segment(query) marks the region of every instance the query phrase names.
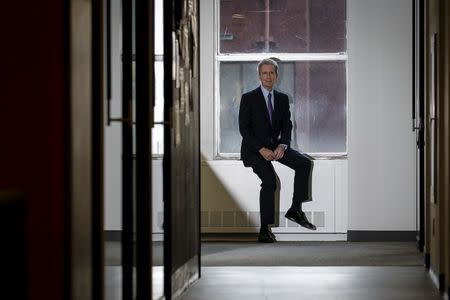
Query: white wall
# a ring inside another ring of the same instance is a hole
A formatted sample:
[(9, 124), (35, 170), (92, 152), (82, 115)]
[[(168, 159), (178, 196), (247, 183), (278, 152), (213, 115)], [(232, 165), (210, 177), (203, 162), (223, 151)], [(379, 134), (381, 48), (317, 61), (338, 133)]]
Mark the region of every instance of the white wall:
[(348, 0), (348, 124), (349, 230), (415, 230), (415, 136), (411, 128), (412, 69), (411, 64), (412, 57), (411, 50), (412, 39), (411, 24), (411, 0)]
[(200, 139), (201, 141), (200, 148), (202, 159), (209, 161), (213, 160), (214, 154), (214, 138), (213, 140), (214, 132), (214, 82), (215, 78), (214, 69), (214, 54), (215, 56), (214, 41), (215, 37), (214, 30), (214, 0), (200, 0), (200, 84), (200, 122), (201, 134)]
[[(415, 138), (411, 128), (411, 5), (409, 0), (348, 0), (348, 177), (348, 186), (346, 178), (338, 178), (343, 185), (339, 187), (343, 192), (345, 199), (337, 200), (343, 206), (336, 205), (337, 221), (345, 216), (344, 228), (351, 230), (415, 230)], [(204, 162), (202, 166), (202, 177), (209, 173), (205, 168), (213, 162), (214, 150), (213, 146), (214, 122), (214, 26), (213, 1), (201, 0), (201, 75), (201, 149)], [(202, 188), (202, 209), (213, 207), (218, 210), (217, 204), (224, 200), (216, 199), (212, 205), (210, 198), (216, 196)], [(236, 165), (232, 173), (235, 178), (246, 178), (248, 171)], [(214, 168), (225, 174), (230, 171), (222, 170), (231, 167), (226, 162), (214, 161)], [(231, 185), (230, 195), (239, 194), (239, 191), (233, 191), (238, 185)], [(221, 182), (228, 182), (227, 177), (220, 178), (221, 172), (215, 172)], [(346, 172), (338, 173), (338, 176), (346, 176)], [(240, 206), (248, 207), (244, 200)], [(348, 198), (348, 219), (346, 208)], [(226, 203), (222, 209), (228, 210)]]
[[(259, 201), (260, 181), (250, 168), (245, 168), (240, 160), (217, 160), (215, 161), (204, 161), (201, 166), (201, 192), (202, 232), (253, 232), (259, 230), (260, 223), (259, 210)], [(281, 183), (276, 202), (276, 228), (272, 228), (275, 233), (329, 233), (347, 233), (347, 196), (346, 192), (347, 180), (347, 160), (315, 160), (312, 182), (312, 195), (313, 201), (304, 204), (303, 208), (311, 221), (317, 225), (317, 232), (311, 232), (287, 220), (284, 215), (291, 205), (291, 201), (293, 193), (294, 171), (278, 163), (273, 164)]]
[[(245, 168), (240, 160), (214, 160), (214, 127), (215, 109), (214, 105), (215, 89), (214, 55), (215, 55), (214, 41), (216, 37), (214, 33), (214, 0), (200, 0), (200, 13), (201, 89), (200, 99), (201, 103), (201, 152), (202, 156), (201, 175), (201, 192), (202, 232), (251, 232), (259, 229), (259, 188), (260, 181), (250, 168)], [(313, 201), (304, 205), (304, 209), (315, 224), (320, 224), (317, 231), (318, 236), (324, 237), (323, 233), (347, 233), (347, 160), (317, 160), (314, 164), (312, 187), (312, 193)], [(294, 171), (277, 163), (273, 163), (281, 182), (279, 206), (279, 227), (272, 230), (277, 233), (297, 234), (302, 240), (307, 238), (302, 233), (312, 233), (294, 224), (286, 221), (284, 214), (290, 206), (292, 198)]]
[[(122, 154), (122, 140), (121, 138), (122, 128), (120, 123), (114, 122), (109, 126), (105, 126), (105, 136), (104, 157), (105, 161), (104, 168), (105, 175), (104, 184), (105, 193), (104, 214), (105, 230), (121, 230), (121, 210), (122, 188), (121, 174), (122, 170), (121, 164)], [(111, 3), (111, 18), (116, 22), (112, 22), (111, 33), (112, 31), (111, 40), (111, 93), (112, 97), (111, 104), (111, 117), (121, 117), (122, 112), (121, 105), (122, 86), (121, 56), (121, 23), (116, 20), (121, 19), (120, 0), (113, 0)], [(104, 112), (107, 112), (105, 104)]]

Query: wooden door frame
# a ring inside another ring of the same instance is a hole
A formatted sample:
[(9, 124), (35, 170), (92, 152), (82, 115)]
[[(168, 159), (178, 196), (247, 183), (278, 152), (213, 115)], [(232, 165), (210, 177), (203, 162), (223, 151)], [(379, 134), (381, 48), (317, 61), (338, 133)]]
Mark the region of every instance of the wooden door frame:
[(65, 78), (64, 82), (65, 104), (65, 142), (68, 150), (65, 155), (65, 163), (67, 167), (65, 221), (66, 232), (65, 241), (65, 281), (64, 293), (65, 299), (104, 299), (104, 275), (103, 268), (104, 264), (103, 203), (103, 97), (103, 1), (71, 0), (64, 2), (64, 58)]

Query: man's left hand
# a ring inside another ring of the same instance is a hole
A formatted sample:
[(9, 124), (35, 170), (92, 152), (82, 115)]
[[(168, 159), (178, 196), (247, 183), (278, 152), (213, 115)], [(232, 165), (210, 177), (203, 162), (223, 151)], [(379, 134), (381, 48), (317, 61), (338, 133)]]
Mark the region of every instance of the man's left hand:
[(275, 156), (275, 160), (277, 160), (281, 159), (284, 155), (285, 149), (284, 145), (278, 145), (278, 146), (274, 151)]

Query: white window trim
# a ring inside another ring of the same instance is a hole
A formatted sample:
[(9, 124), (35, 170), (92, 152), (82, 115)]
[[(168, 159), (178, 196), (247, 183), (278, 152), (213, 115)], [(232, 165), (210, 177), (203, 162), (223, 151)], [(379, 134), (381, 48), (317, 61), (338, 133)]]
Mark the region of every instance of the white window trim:
[(280, 60), (284, 62), (297, 61), (347, 61), (347, 54), (343, 52), (339, 53), (250, 53), (228, 54), (224, 54), (216, 53), (216, 60), (223, 61), (259, 61), (265, 58), (275, 57)]
[[(282, 62), (313, 61), (345, 61), (346, 79), (346, 114), (347, 118), (346, 123), (346, 148), (348, 152), (348, 57), (347, 52), (329, 53), (240, 53), (220, 53), (219, 49), (220, 40), (219, 27), (220, 9), (219, 0), (214, 0), (214, 28), (213, 30), (214, 38), (214, 99), (213, 104), (214, 112), (213, 160), (233, 160), (240, 159), (240, 153), (219, 153), (220, 135), (220, 63), (230, 61), (259, 61), (265, 58), (275, 57)], [(343, 159), (347, 159), (347, 152), (317, 153), (308, 152), (307, 154), (315, 159), (326, 160)]]

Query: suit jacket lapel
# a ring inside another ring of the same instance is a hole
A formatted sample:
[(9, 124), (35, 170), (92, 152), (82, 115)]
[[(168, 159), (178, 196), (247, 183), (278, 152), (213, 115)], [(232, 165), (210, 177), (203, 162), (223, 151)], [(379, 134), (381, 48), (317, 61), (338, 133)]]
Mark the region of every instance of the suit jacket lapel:
[(278, 118), (279, 112), (280, 114), (280, 109), (281, 107), (279, 103), (280, 99), (280, 97), (277, 91), (275, 90), (273, 90), (274, 99), (273, 106), (274, 104), (273, 119), (273, 124), (275, 124), (275, 123)]

